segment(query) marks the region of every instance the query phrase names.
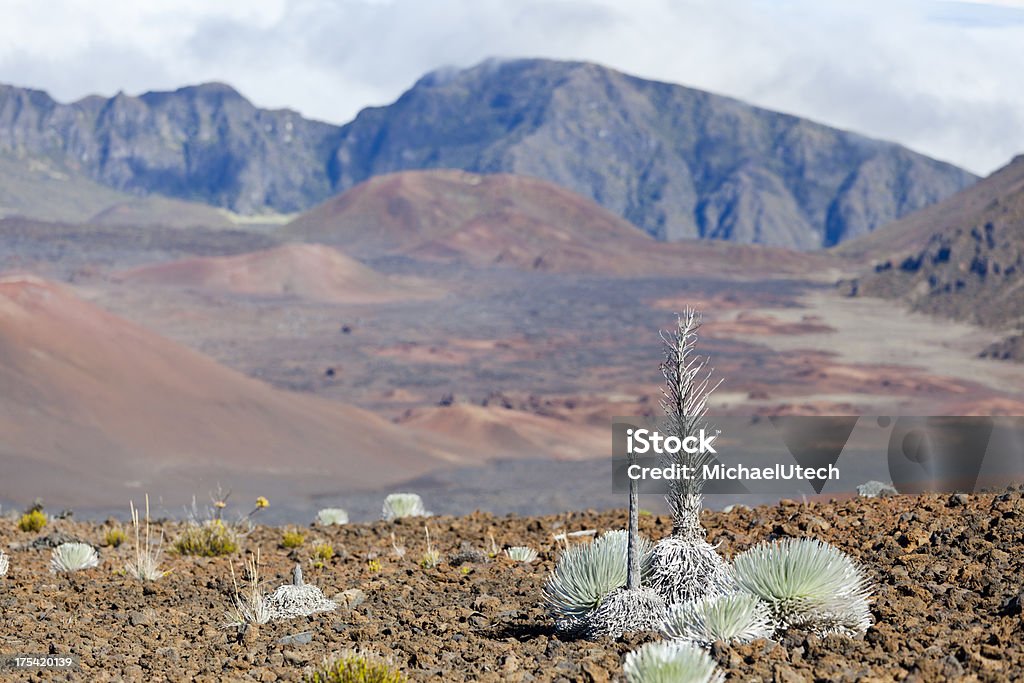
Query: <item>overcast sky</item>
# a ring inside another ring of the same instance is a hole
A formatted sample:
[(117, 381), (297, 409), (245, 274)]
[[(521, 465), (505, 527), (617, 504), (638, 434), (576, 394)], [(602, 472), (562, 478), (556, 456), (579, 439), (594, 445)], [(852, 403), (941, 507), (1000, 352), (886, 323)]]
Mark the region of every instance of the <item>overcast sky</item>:
[(299, 0), (174, 0), (170, 1), (4, 0), (0, 26), (0, 82), (45, 89), (64, 102), (89, 94), (139, 93), (214, 80), (229, 82), (261, 107), (291, 107), (310, 117), (342, 124), (365, 106), (391, 102), (425, 72), (445, 65), (469, 66), (489, 57), (541, 56), (593, 61), (637, 75), (690, 85), (885, 139), (889, 139), (985, 175), (1024, 150), (1024, 1), (856, 0)]

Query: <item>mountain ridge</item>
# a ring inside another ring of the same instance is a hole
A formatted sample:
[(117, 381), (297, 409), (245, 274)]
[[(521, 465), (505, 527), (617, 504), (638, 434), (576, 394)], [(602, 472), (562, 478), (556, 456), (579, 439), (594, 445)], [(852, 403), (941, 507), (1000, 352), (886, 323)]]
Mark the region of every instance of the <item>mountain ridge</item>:
[(45, 156), (110, 187), (136, 194), (156, 193), (209, 203), (243, 213), (300, 211), (374, 176), (405, 170), (452, 168), (477, 173), (509, 173), (546, 179), (588, 197), (662, 240), (705, 238), (809, 249), (842, 242), (950, 195), (974, 181), (972, 174), (901, 147), (684, 86), (642, 79), (591, 63), (520, 59), (486, 61), (472, 68), (436, 70), (421, 77), (392, 104), (364, 109), (353, 120), (341, 126), (309, 120), (288, 109), (271, 110), (256, 108), (229, 84), (212, 83), (131, 97), (121, 93), (109, 98), (91, 96), (63, 105), (42, 91), (0, 86), (0, 152)]
[[(343, 189), (371, 176), (402, 170), (449, 167), (480, 173), (504, 172), (543, 178), (590, 198), (663, 240), (708, 237), (800, 248), (824, 246), (862, 233), (958, 190), (974, 177), (949, 165), (929, 160), (899, 146), (845, 132), (691, 88), (641, 79), (589, 63), (542, 60), (489, 61), (469, 69), (425, 76), (391, 105), (366, 109), (344, 127), (336, 161), (336, 187)], [(779, 164), (800, 173), (785, 179), (771, 166)], [(885, 192), (888, 185), (903, 189), (903, 197)], [(600, 159), (603, 172), (587, 162), (587, 157)], [(431, 144), (437, 138), (450, 140), (448, 145)], [(829, 137), (824, 148), (815, 140)]]
[(553, 183), (532, 177), (503, 174), (477, 174), (456, 170), (438, 169), (402, 171), (373, 177), (298, 216), (281, 230), (284, 237), (309, 243), (333, 245), (364, 260), (399, 254), (423, 261), (458, 262), (478, 267), (497, 266), (536, 271), (589, 273), (610, 276), (640, 276), (652, 273), (716, 273), (748, 274), (752, 272), (805, 273), (834, 259), (830, 255), (709, 240), (693, 240), (676, 243), (657, 242), (652, 236), (592, 200)]
[[(998, 328), (1024, 329), (1024, 154), (987, 178), (935, 206), (925, 208), (878, 232), (837, 248), (837, 254), (873, 261), (872, 271), (845, 285), (851, 294), (904, 299), (916, 310)], [(1009, 352), (1020, 357), (1020, 351), (1014, 347)]]

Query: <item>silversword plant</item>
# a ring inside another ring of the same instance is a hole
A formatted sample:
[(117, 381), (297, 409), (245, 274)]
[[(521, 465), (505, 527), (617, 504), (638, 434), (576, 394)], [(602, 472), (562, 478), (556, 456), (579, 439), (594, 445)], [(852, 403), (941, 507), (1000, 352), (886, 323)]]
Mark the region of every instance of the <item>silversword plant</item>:
[[(661, 406), (665, 416), (664, 433), (683, 439), (698, 436), (703, 429), (706, 433), (715, 433), (707, 418), (708, 403), (713, 392), (723, 380), (713, 381), (714, 370), (707, 359), (697, 353), (698, 334), (703, 322), (702, 314), (694, 308), (687, 308), (678, 318), (674, 331), (661, 333), (664, 357), (661, 368), (665, 382)], [(666, 499), (673, 519), (673, 536), (700, 539), (705, 538), (705, 531), (698, 520), (702, 505), (703, 477), (694, 476), (669, 480), (670, 492)], [(704, 451), (690, 452), (682, 450), (677, 453), (665, 454), (666, 464), (688, 467), (691, 472), (702, 473), (705, 465), (712, 464), (713, 455)]]
[(534, 549), (528, 546), (512, 546), (504, 550), (506, 556), (515, 561), (527, 563), (531, 563), (538, 558), (538, 552)]
[(60, 573), (68, 573), (98, 566), (99, 560), (96, 550), (90, 545), (86, 543), (64, 543), (52, 549), (50, 566), (52, 571)]
[(303, 617), (318, 613), (333, 611), (338, 607), (334, 601), (327, 599), (319, 588), (304, 582), (300, 565), (296, 565), (293, 571), (292, 583), (281, 586), (266, 598), (266, 604), (269, 620), (276, 621)]
[(627, 654), (624, 663), (624, 673), (628, 683), (723, 683), (725, 679), (723, 674), (717, 667), (715, 662), (706, 651), (694, 645), (681, 641), (663, 641), (649, 643)]
[(870, 590), (866, 576), (850, 557), (835, 547), (815, 539), (796, 539), (788, 538), (770, 543), (762, 543), (738, 555), (733, 562), (735, 579), (742, 589), (757, 596), (767, 603), (774, 617), (782, 627), (809, 631), (820, 634), (837, 633), (852, 636), (863, 634), (873, 621), (869, 606)]
[[(577, 632), (585, 625), (584, 620), (596, 609), (603, 598), (614, 590), (625, 586), (627, 579), (627, 554), (628, 536), (625, 530), (616, 530), (605, 533), (592, 542), (569, 546), (561, 555), (554, 570), (547, 580), (543, 592), (549, 612), (555, 619), (557, 629), (564, 632)], [(638, 554), (641, 559), (641, 576), (648, 574), (650, 567), (651, 542), (641, 536), (637, 543)]]
[(744, 592), (736, 592), (731, 594), (710, 596), (672, 605), (659, 629), (666, 638), (689, 641), (705, 647), (716, 641), (745, 643), (759, 638), (769, 638), (774, 634), (775, 626), (768, 605), (758, 597)]
[(393, 493), (387, 496), (383, 505), (382, 516), (384, 520), (391, 521), (401, 518), (418, 517), (428, 517), (432, 514), (425, 509), (421, 498), (418, 494), (412, 493)]
[(596, 608), (586, 618), (579, 628), (580, 634), (590, 638), (602, 637), (619, 638), (624, 634), (650, 630), (654, 630), (666, 612), (666, 603), (659, 593), (649, 586), (641, 586), (631, 587), (627, 585), (610, 592), (603, 597)]
[[(704, 596), (728, 592), (733, 586), (728, 565), (706, 540), (706, 532), (701, 523), (703, 477), (671, 479), (667, 501), (673, 522), (672, 535), (658, 543), (654, 552), (651, 584), (669, 604), (681, 603)], [(676, 329), (661, 334), (664, 350), (664, 358), (661, 367), (665, 381), (661, 406), (665, 414), (664, 433), (683, 439), (697, 435), (703, 430), (707, 433), (715, 433), (706, 417), (709, 398), (722, 381), (712, 382), (713, 370), (706, 359), (695, 352), (703, 316), (695, 309), (687, 308), (677, 319)], [(693, 453), (681, 451), (675, 454), (667, 454), (665, 464), (689, 467), (691, 472), (703, 473), (704, 465), (712, 463), (712, 454), (701, 451)]]
[(320, 510), (317, 514), (317, 521), (322, 526), (344, 525), (348, 523), (349, 519), (348, 513), (344, 509), (338, 508), (326, 508)]
[(8, 571), (9, 567), (9, 559), (2, 549), (0, 552), (0, 578), (6, 575)]
[(707, 596), (723, 594), (733, 591), (735, 584), (729, 565), (706, 539), (672, 535), (657, 542), (652, 553), (652, 568), (651, 584), (669, 604), (681, 603)]
[[(629, 488), (626, 556), (627, 564), (626, 585), (608, 593), (602, 597), (597, 607), (586, 618), (586, 622), (580, 630), (588, 637), (607, 636), (616, 639), (626, 633), (650, 630), (661, 619), (666, 607), (665, 601), (659, 593), (651, 587), (641, 585), (643, 578), (643, 569), (649, 556), (649, 547), (639, 547), (643, 542), (639, 532), (639, 486), (637, 480), (631, 480)], [(630, 463), (635, 465), (635, 455), (630, 454)]]

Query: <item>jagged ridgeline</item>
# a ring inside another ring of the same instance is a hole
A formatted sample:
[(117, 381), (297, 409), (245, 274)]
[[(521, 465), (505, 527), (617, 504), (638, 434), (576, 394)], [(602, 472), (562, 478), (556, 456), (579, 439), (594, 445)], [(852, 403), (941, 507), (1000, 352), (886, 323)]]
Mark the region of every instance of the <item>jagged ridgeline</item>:
[(229, 86), (215, 83), (137, 96), (91, 97), (63, 105), (42, 91), (0, 86), (0, 174), (7, 159), (30, 159), (51, 174), (65, 174), (133, 194), (155, 193), (207, 203), (246, 214), (302, 211), (373, 176), (404, 170), (450, 168), (480, 173), (510, 173), (542, 178), (589, 198), (662, 240), (706, 238), (807, 249), (837, 244), (945, 198), (976, 180), (970, 173), (900, 147), (686, 87), (640, 79), (595, 64), (527, 59), (486, 62), (465, 70), (442, 70), (424, 76), (390, 106), (367, 108), (344, 127), (308, 120), (293, 111), (259, 109)]

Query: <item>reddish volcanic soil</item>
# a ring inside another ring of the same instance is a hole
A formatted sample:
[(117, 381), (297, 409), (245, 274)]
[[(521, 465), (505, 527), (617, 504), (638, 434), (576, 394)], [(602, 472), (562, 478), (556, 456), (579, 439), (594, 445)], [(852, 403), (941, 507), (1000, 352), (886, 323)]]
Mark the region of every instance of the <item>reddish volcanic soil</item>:
[(183, 287), (241, 294), (296, 297), (330, 303), (378, 303), (395, 300), (428, 298), (440, 295), (440, 290), (423, 282), (404, 281), (379, 274), (337, 250), (322, 245), (290, 244), (276, 248), (229, 257), (195, 258), (136, 268), (121, 274), (122, 278), (131, 285), (148, 284)]
[[(77, 654), (82, 667), (61, 680), (244, 681), (299, 680), (323, 658), (349, 648), (365, 648), (389, 658), (414, 681), (617, 681), (625, 654), (658, 635), (646, 633), (591, 642), (557, 637), (541, 600), (541, 588), (559, 553), (552, 535), (575, 530), (622, 528), (626, 515), (621, 511), (572, 513), (536, 518), (477, 514), (425, 520), (442, 563), (428, 570), (418, 563), (426, 548), (423, 519), (306, 529), (305, 545), (291, 552), (280, 548), (282, 529), (258, 526), (244, 541), (244, 551), (260, 550), (265, 591), (287, 582), (295, 562), (303, 563), (305, 579), (342, 603), (337, 611), (259, 627), (242, 638), (224, 625), (232, 591), (230, 565), (240, 572), (242, 557), (206, 559), (169, 555), (163, 565), (171, 574), (145, 587), (121, 571), (133, 557), (132, 540), (117, 548), (100, 548), (101, 566), (67, 576), (49, 573), (49, 550), (25, 548), (37, 535), (18, 531), (12, 519), (0, 519), (0, 544), (10, 555), (10, 574), (0, 580), (0, 617), (5, 625), (2, 652)], [(728, 559), (762, 540), (781, 537), (816, 537), (834, 544), (861, 563), (873, 585), (873, 625), (862, 638), (814, 637), (796, 631), (745, 645), (713, 644), (711, 654), (732, 681), (1011, 681), (1024, 679), (1023, 557), (1024, 499), (1018, 490), (999, 495), (913, 496), (768, 506), (703, 515), (709, 538)], [(99, 545), (109, 527), (57, 520), (43, 531), (69, 534)], [(530, 545), (541, 552), (534, 564), (514, 563), (502, 555), (487, 556), (490, 545)], [(641, 531), (656, 540), (670, 532), (666, 517), (641, 516)], [(321, 567), (312, 563), (313, 546), (329, 541), (337, 555)], [(52, 680), (51, 675), (3, 673), (4, 680)], [(160, 527), (171, 540), (182, 527), (170, 523)], [(407, 549), (403, 558), (395, 555), (393, 542)], [(457, 558), (454, 553), (469, 548), (478, 554)]]
[(744, 311), (731, 320), (710, 322), (704, 330), (711, 336), (734, 338), (768, 335), (797, 335), (819, 333), (833, 333), (834, 329), (822, 323), (820, 317), (811, 315), (804, 315), (800, 321), (790, 322), (781, 321), (771, 316)]
[(523, 259), (528, 250), (563, 242), (570, 250), (593, 247), (597, 253), (610, 253), (602, 244), (618, 244), (647, 238), (641, 230), (621, 218), (556, 185), (530, 178), (504, 175), (478, 175), (457, 171), (402, 172), (374, 178), (305, 213), (286, 227), (289, 234), (311, 240), (336, 241), (357, 255), (396, 252), (451, 253), (486, 262), (506, 256), (516, 265), (533, 265)]
[(458, 437), (464, 448), (470, 449), (474, 447), (497, 458), (510, 457), (547, 457), (557, 459), (597, 458), (605, 455), (609, 446), (608, 423), (603, 422), (599, 425), (588, 425), (500, 406), (481, 406), (465, 404), (411, 409), (397, 421), (400, 424), (451, 438)]
[[(80, 505), (110, 505), (127, 498), (128, 493), (149, 490), (187, 495), (210, 488), (216, 478), (230, 473), (229, 481), (247, 491), (259, 479), (266, 486), (285, 473), (295, 492), (321, 489), (327, 479), (337, 485), (381, 485), (451, 462), (465, 462), (450, 442), (398, 427), (359, 408), (323, 399), (281, 391), (222, 366), (210, 359), (81, 300), (65, 287), (28, 276), (0, 278), (0, 463), (6, 497), (30, 498), (39, 492)], [(364, 466), (369, 453), (375, 466)]]

